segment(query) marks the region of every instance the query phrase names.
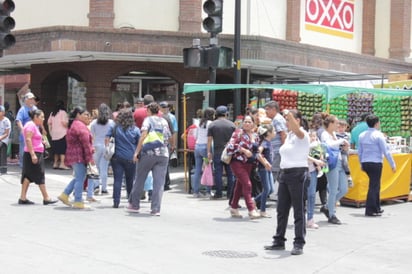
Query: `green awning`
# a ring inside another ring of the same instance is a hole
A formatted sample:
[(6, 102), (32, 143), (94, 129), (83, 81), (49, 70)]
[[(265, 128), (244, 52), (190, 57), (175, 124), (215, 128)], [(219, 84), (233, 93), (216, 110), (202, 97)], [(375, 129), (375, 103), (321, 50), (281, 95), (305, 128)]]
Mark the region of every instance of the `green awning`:
[(335, 98), (346, 94), (357, 93), (369, 93), (378, 95), (399, 96), (412, 96), (412, 90), (386, 89), (365, 88), (337, 86), (330, 85), (302, 84), (291, 85), (277, 84), (205, 84), (185, 83), (183, 90), (183, 94), (186, 94), (203, 91), (220, 90), (249, 89), (280, 89), (297, 91), (315, 94), (321, 94), (326, 96), (326, 103), (328, 103)]

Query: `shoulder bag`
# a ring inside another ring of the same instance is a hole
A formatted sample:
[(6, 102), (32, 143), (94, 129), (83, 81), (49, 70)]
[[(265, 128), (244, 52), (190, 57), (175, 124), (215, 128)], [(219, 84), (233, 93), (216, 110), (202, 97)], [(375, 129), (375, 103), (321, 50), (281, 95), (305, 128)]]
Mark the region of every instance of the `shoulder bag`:
[(326, 157), (328, 165), (329, 170), (330, 170), (334, 169), (337, 165), (339, 155), (340, 151), (339, 147), (338, 149), (330, 147), (332, 146), (325, 145), (326, 147), (326, 151), (327, 155)]
[(111, 137), (110, 137), (108, 145), (105, 148), (104, 157), (108, 162), (111, 159), (115, 152), (115, 138), (117, 127), (117, 125), (115, 125), (113, 129), (113, 132)]
[[(223, 151), (222, 150), (221, 158), (221, 162), (222, 162), (226, 164), (230, 164), (230, 163), (232, 159), (233, 154), (228, 154), (227, 149), (229, 145), (230, 141), (229, 141), (226, 145)], [(240, 137), (243, 131), (242, 130), (238, 130), (240, 131), (236, 132), (237, 135), (237, 139), (240, 139)], [(235, 132), (233, 133), (234, 135), (235, 133)]]

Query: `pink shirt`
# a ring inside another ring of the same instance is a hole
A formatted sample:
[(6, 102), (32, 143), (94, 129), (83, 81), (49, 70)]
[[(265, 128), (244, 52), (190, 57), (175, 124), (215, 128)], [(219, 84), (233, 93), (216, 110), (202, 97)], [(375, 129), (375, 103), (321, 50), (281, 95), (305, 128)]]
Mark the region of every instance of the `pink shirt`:
[(54, 116), (50, 115), (48, 119), (49, 131), (52, 138), (52, 140), (59, 140), (66, 136), (68, 119), (67, 114), (64, 110), (59, 110), (59, 112)]
[[(40, 132), (39, 127), (36, 125), (35, 125), (33, 121), (28, 121), (30, 122), (27, 122), (23, 129), (23, 133), (25, 137), (28, 132), (32, 132), (32, 146), (34, 151), (37, 152), (43, 153), (44, 151), (44, 146), (42, 142), (42, 136)], [(26, 140), (26, 138), (24, 138), (25, 145), (24, 147), (24, 151), (26, 152), (30, 152), (27, 147)]]

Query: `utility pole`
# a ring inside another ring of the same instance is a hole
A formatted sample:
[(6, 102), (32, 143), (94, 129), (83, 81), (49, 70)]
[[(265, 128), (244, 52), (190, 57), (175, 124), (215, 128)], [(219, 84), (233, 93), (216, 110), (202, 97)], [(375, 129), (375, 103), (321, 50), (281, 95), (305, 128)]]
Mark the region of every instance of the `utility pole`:
[[(241, 75), (240, 52), (240, 47), (241, 25), (241, 0), (235, 0), (235, 27), (234, 60), (234, 84), (241, 84)], [(241, 92), (239, 88), (234, 91), (234, 119), (241, 113)]]

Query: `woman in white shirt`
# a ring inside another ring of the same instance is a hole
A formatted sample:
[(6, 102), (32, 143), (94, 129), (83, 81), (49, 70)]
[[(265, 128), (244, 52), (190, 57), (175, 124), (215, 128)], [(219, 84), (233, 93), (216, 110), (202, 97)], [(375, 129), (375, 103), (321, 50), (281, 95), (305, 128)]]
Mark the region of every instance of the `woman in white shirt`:
[(305, 236), (306, 232), (305, 225), (304, 197), (308, 175), (308, 159), (310, 147), (310, 139), (307, 130), (307, 121), (302, 117), (301, 113), (295, 110), (284, 111), (288, 132), (285, 141), (279, 151), (281, 158), (280, 166), (281, 170), (279, 178), (278, 200), (277, 207), (277, 224), (276, 233), (273, 237), (273, 244), (265, 247), (266, 250), (285, 250), (285, 235), (288, 223), (288, 219), (290, 208), (293, 207), (294, 214), (295, 236), (293, 243), (292, 255), (302, 255), (305, 242)]
[(203, 113), (203, 117), (200, 119), (199, 125), (196, 129), (196, 140), (194, 153), (195, 161), (195, 170), (194, 177), (192, 181), (192, 192), (194, 197), (197, 198), (201, 197), (200, 191), (200, 183), (203, 163), (203, 159), (208, 157), (207, 149), (207, 145), (208, 139), (207, 134), (208, 128), (210, 124), (214, 119), (215, 114), (215, 110), (212, 108), (206, 108)]

